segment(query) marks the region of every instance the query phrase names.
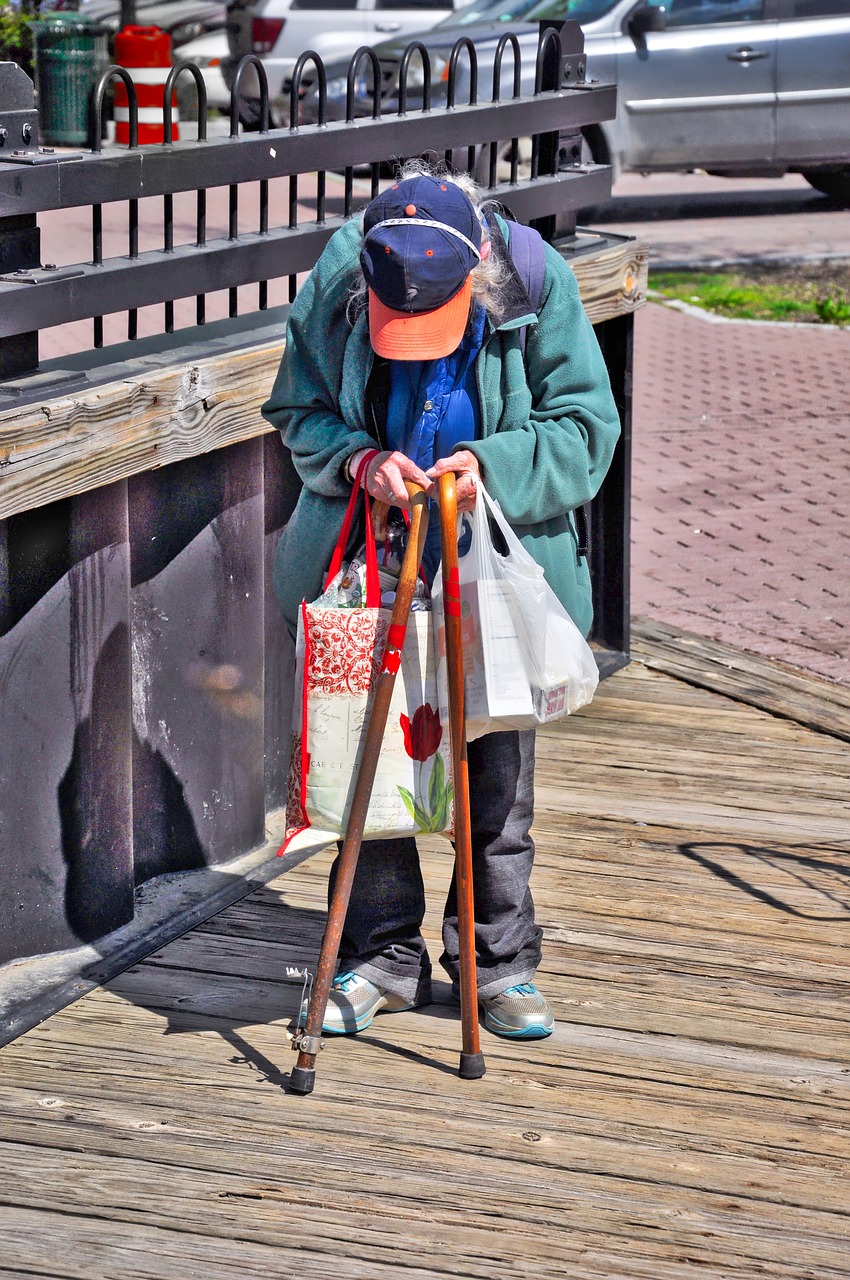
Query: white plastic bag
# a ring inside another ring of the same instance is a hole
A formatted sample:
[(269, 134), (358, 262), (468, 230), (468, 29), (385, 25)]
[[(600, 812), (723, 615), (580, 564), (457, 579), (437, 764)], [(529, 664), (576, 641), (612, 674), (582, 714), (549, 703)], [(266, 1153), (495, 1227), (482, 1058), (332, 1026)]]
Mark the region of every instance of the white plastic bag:
[[(590, 702), (598, 684), (598, 670), (590, 647), (545, 580), (543, 570), (525, 549), (480, 482), (474, 512), (459, 516), (459, 564), (467, 730), (469, 740), (494, 731), (533, 727), (570, 714)], [(447, 705), (442, 579), (439, 570), (432, 591), (437, 647), (441, 714)], [(491, 520), (503, 536), (506, 555), (495, 548), (491, 531)]]

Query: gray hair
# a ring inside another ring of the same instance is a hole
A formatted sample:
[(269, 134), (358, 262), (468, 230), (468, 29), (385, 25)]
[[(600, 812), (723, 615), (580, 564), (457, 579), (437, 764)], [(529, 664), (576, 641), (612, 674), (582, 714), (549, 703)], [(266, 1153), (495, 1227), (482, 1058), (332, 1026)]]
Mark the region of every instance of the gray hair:
[[(510, 275), (509, 266), (493, 252), (474, 267), (470, 274), (473, 300), (483, 306), (489, 317), (498, 323), (503, 313), (505, 291)], [(461, 189), (471, 202), (488, 237), (486, 214), (497, 207), (496, 202), (486, 199), (480, 187), (468, 173), (449, 173), (444, 165), (430, 163), (421, 159), (410, 159), (400, 166), (395, 180), (399, 181), (418, 176), (429, 176), (452, 182)], [(366, 305), (367, 288), (358, 264), (357, 275), (352, 285), (348, 310), (349, 319), (353, 321)]]

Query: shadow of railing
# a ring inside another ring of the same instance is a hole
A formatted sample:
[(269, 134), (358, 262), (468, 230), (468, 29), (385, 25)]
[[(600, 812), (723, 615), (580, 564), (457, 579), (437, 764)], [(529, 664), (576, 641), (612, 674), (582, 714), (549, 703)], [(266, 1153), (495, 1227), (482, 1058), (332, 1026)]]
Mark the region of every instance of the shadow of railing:
[[(682, 843), (677, 847), (682, 855), (753, 899), (792, 917), (829, 923), (850, 923), (850, 846), (830, 846), (804, 846), (806, 853), (794, 848), (780, 848), (743, 842), (707, 841)], [(827, 914), (803, 905), (808, 897), (830, 903), (830, 911), (840, 908), (838, 914)], [(764, 872), (769, 868), (773, 873), (773, 884), (767, 878), (759, 884), (756, 868)], [(787, 878), (789, 896), (784, 898), (781, 890), (782, 878)], [(830, 858), (829, 853), (844, 858), (840, 862)], [(792, 901), (792, 893), (798, 900)]]

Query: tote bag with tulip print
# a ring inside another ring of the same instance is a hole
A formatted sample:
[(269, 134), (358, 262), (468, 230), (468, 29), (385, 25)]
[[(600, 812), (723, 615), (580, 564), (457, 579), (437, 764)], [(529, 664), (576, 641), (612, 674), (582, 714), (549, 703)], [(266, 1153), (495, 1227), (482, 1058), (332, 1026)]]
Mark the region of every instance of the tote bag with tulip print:
[[(328, 844), (344, 836), (371, 709), (372, 692), (381, 669), (392, 611), (380, 608), (378, 565), (367, 494), (366, 511), (365, 601), (361, 607), (328, 607), (327, 600), (352, 599), (353, 566), (342, 563), (358, 499), (359, 485), (355, 484), (321, 598), (312, 604), (302, 603), (296, 646), (295, 697), (287, 808), (287, 833), (281, 855)], [(397, 838), (452, 830), (452, 790), (448, 726), (440, 722), (431, 612), (414, 610), (409, 616), (364, 832), (364, 839)]]

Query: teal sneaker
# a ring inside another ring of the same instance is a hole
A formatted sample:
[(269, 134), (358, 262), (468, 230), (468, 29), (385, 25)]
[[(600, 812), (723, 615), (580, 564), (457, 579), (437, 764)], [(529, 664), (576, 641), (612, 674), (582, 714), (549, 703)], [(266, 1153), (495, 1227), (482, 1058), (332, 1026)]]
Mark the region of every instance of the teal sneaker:
[(508, 1038), (537, 1039), (549, 1036), (554, 1029), (555, 1021), (551, 1007), (533, 983), (523, 983), (509, 988), (503, 992), (487, 997), (479, 997), (479, 1003), (484, 1012), (484, 1023), (486, 1028), (497, 1035)]
[[(353, 1034), (367, 1028), (379, 1012), (399, 1012), (411, 1009), (415, 1006), (403, 998), (378, 986), (351, 971), (346, 971), (337, 975), (333, 981), (322, 1027), (322, 1034), (337, 1035)], [(306, 1024), (308, 1001), (304, 1000), (298, 1021), (302, 1027)]]

